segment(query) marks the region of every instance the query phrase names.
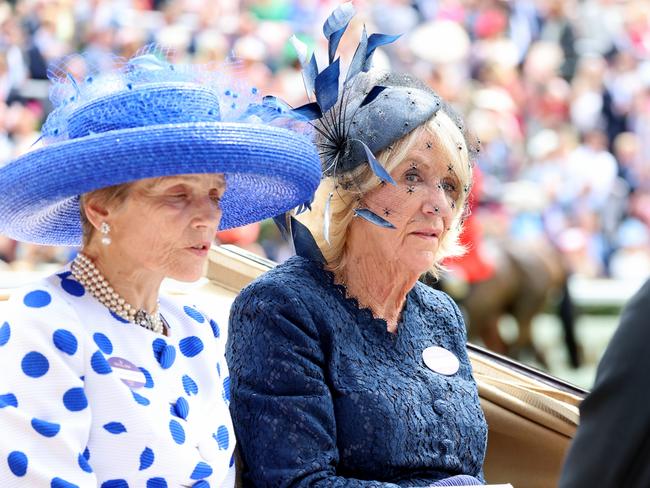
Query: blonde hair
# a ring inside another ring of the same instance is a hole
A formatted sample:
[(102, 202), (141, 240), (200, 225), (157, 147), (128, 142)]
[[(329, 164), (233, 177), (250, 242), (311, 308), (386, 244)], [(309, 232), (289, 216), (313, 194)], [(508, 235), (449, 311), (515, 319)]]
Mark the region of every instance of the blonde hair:
[[(380, 181), (365, 163), (352, 177), (357, 184), (351, 189), (340, 181), (331, 177), (325, 178), (317, 189), (311, 211), (297, 216), (311, 231), (328, 264), (328, 269), (337, 273), (346, 266), (347, 240), (349, 226), (354, 216), (354, 212), (360, 197), (378, 186)], [(441, 263), (446, 258), (463, 254), (465, 250), (458, 241), (462, 226), (468, 194), (472, 179), (472, 169), (468, 147), (464, 135), (449, 115), (440, 109), (432, 118), (378, 154), (377, 159), (389, 173), (401, 163), (424, 132), (436, 137), (450, 158), (460, 186), (463, 190), (455, 204), (455, 213), (450, 228), (446, 233), (440, 244), (433, 267), (428, 271), (437, 277), (442, 268)], [(325, 240), (323, 228), (325, 204), (331, 192), (330, 214), (329, 243)]]

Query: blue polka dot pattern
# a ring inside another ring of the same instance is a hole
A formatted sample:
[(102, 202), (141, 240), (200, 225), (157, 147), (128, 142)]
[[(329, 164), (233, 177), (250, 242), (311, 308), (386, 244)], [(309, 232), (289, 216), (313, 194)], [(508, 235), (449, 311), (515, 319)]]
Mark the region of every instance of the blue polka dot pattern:
[(3, 346), (9, 341), (11, 333), (11, 329), (10, 326), (8, 322), (4, 322), (2, 326), (0, 328), (0, 346)]
[(0, 408), (8, 407), (9, 406), (16, 407), (18, 406), (18, 402), (16, 396), (12, 393), (8, 393), (6, 394), (0, 395)]
[(210, 488), (210, 486), (208, 482), (204, 480), (200, 480), (192, 485), (192, 488)]
[(190, 396), (198, 393), (198, 387), (193, 379), (187, 375), (182, 376), (182, 381), (184, 389), (187, 395)]
[(175, 361), (176, 353), (174, 346), (170, 345), (166, 345), (163, 349), (158, 360), (160, 365), (163, 369), (167, 369), (171, 367)]
[(63, 397), (63, 401), (64, 405), (68, 410), (73, 411), (80, 411), (84, 409), (88, 406), (88, 402), (83, 388), (77, 387), (68, 390), (64, 393)]
[(33, 351), (26, 354), (23, 358), (21, 364), (22, 369), (25, 375), (34, 378), (40, 377), (47, 373), (49, 367), (49, 363), (46, 357), (43, 354)]
[(166, 341), (164, 339), (160, 338), (156, 338), (152, 343), (152, 347), (154, 355), (154, 356), (158, 357), (166, 345)]
[(189, 412), (189, 404), (187, 400), (183, 397), (179, 397), (176, 402), (173, 406), (173, 410), (172, 413), (176, 416), (183, 419), (187, 419)]
[(221, 368), (220, 363), (217, 363), (216, 367), (218, 376), (221, 377)]
[(140, 460), (139, 471), (144, 470), (150, 467), (153, 463), (155, 458), (153, 450), (148, 447), (146, 447), (142, 452), (140, 456)]
[(194, 336), (190, 336), (183, 339), (179, 342), (179, 347), (183, 355), (189, 358), (194, 357), (202, 351), (204, 347), (203, 343), (199, 337)]
[(110, 311), (110, 313), (113, 318), (119, 322), (126, 324), (130, 322), (129, 321), (123, 318), (112, 311)]
[(62, 279), (65, 279), (71, 276), (72, 275), (71, 271), (63, 271), (65, 272), (57, 273), (57, 276)]
[(93, 340), (104, 354), (110, 355), (113, 351), (113, 346), (111, 342), (107, 336), (101, 333), (95, 333), (93, 336)]
[(35, 290), (26, 294), (23, 300), (24, 304), (29, 307), (34, 308), (39, 308), (47, 306), (51, 303), (51, 297), (49, 293), (43, 290)]
[(25, 475), (27, 470), (28, 464), (28, 458), (23, 452), (19, 451), (12, 451), (8, 456), (7, 461), (10, 469), (12, 473), (16, 476), (21, 477)]
[(149, 371), (142, 367), (138, 368), (141, 370), (145, 377), (146, 381), (144, 387), (147, 388), (153, 388), (154, 384), (153, 379)]
[(224, 450), (228, 449), (229, 443), (229, 435), (228, 430), (226, 426), (222, 425), (217, 430), (216, 434), (213, 434), (213, 436), (217, 442), (220, 449)]
[(228, 402), (230, 401), (230, 377), (226, 377), (223, 382), (223, 395), (224, 399)]
[(219, 338), (220, 336), (220, 329), (218, 325), (214, 320), (210, 320), (209, 323), (211, 327), (213, 334), (215, 338)]
[(119, 422), (109, 422), (102, 427), (107, 431), (112, 434), (119, 434), (127, 432), (127, 430), (123, 424)]
[(79, 454), (78, 459), (78, 464), (79, 466), (83, 471), (88, 473), (92, 473), (93, 471), (87, 460), (87, 459), (83, 454)]
[(78, 485), (69, 482), (60, 478), (56, 477), (52, 479), (50, 486), (52, 488), (79, 488)]
[(90, 452), (88, 448), (89, 447), (86, 447), (83, 453), (83, 457), (87, 460), (91, 459), (90, 458)]
[(146, 488), (166, 488), (168, 487), (167, 483), (165, 479), (160, 477), (155, 477), (157, 478), (150, 478), (147, 482)]
[(233, 467), (235, 464), (235, 459), (234, 452), (231, 456), (231, 458), (229, 462), (229, 467)]
[(49, 422), (36, 418), (32, 418), (31, 424), (34, 430), (45, 437), (54, 437), (60, 430), (60, 424), (56, 423)]
[(84, 287), (77, 281), (73, 279), (63, 278), (61, 282), (61, 285), (64, 291), (68, 292), (67, 293), (76, 297), (82, 297), (85, 293)]
[(52, 488), (79, 488), (78, 485), (69, 482), (60, 478), (56, 477), (52, 479), (50, 486)]
[(213, 473), (212, 467), (208, 464), (204, 462), (199, 462), (196, 466), (191, 475), (190, 478), (194, 480), (198, 480), (209, 477)]
[(143, 396), (133, 391), (132, 392), (133, 397), (137, 403), (144, 406), (148, 406), (150, 404), (150, 400)]
[(125, 479), (115, 479), (113, 480), (108, 480), (104, 482), (101, 484), (101, 488), (129, 488), (129, 486)]
[(169, 422), (169, 428), (173, 439), (176, 443), (180, 445), (185, 442), (185, 434), (184, 430), (179, 422), (173, 419)]
[(53, 341), (55, 346), (61, 351), (69, 355), (74, 355), (77, 350), (78, 344), (77, 340), (73, 334), (67, 330), (63, 329), (57, 329), (53, 334)]
[(102, 375), (107, 374), (112, 372), (112, 368), (101, 352), (102, 351), (96, 351), (91, 358), (91, 365), (93, 370), (98, 374)]
[(184, 306), (184, 310), (187, 315), (199, 323), (203, 323), (205, 320), (204, 316), (197, 310), (195, 308), (187, 306)]
[(176, 355), (176, 351), (173, 345), (168, 345), (164, 339), (158, 338), (152, 342), (152, 347), (154, 356), (160, 365), (163, 369), (167, 369), (173, 365)]

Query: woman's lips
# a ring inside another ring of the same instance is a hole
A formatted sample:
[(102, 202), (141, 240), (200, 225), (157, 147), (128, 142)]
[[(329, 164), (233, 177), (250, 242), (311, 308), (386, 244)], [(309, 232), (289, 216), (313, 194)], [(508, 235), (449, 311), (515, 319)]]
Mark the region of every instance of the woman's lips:
[(208, 242), (203, 242), (205, 243), (200, 243), (190, 247), (186, 248), (189, 251), (198, 256), (203, 257), (207, 256), (208, 252), (210, 248), (210, 243)]
[(439, 237), (440, 232), (435, 229), (423, 229), (410, 233), (413, 235), (422, 239), (430, 241), (437, 240)]
[(413, 235), (424, 240), (431, 241), (437, 240), (438, 236), (435, 234), (422, 233), (418, 233), (412, 233), (412, 235)]

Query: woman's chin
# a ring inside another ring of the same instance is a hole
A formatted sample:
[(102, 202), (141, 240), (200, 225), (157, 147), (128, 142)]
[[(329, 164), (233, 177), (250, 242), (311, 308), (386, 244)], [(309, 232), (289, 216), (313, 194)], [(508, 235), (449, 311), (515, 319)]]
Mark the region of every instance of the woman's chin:
[(167, 275), (167, 277), (177, 281), (184, 282), (193, 282), (199, 280), (204, 274), (205, 264), (205, 260), (199, 267), (195, 264), (190, 264), (180, 269), (175, 270)]
[(403, 263), (405, 270), (410, 270), (411, 274), (416, 275), (421, 275), (431, 270), (435, 263), (435, 253), (431, 252), (421, 252), (419, 253), (413, 253), (407, 261)]

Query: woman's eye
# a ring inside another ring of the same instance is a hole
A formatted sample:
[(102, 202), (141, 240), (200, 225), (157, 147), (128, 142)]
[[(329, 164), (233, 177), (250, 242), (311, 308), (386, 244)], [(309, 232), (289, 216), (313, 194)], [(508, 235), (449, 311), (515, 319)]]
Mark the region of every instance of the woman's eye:
[(416, 172), (410, 172), (405, 175), (405, 180), (409, 183), (415, 183), (421, 181), (419, 174)]
[(451, 182), (447, 182), (443, 181), (441, 184), (442, 187), (445, 191), (450, 192), (456, 192), (456, 190), (457, 188), (455, 184)]

